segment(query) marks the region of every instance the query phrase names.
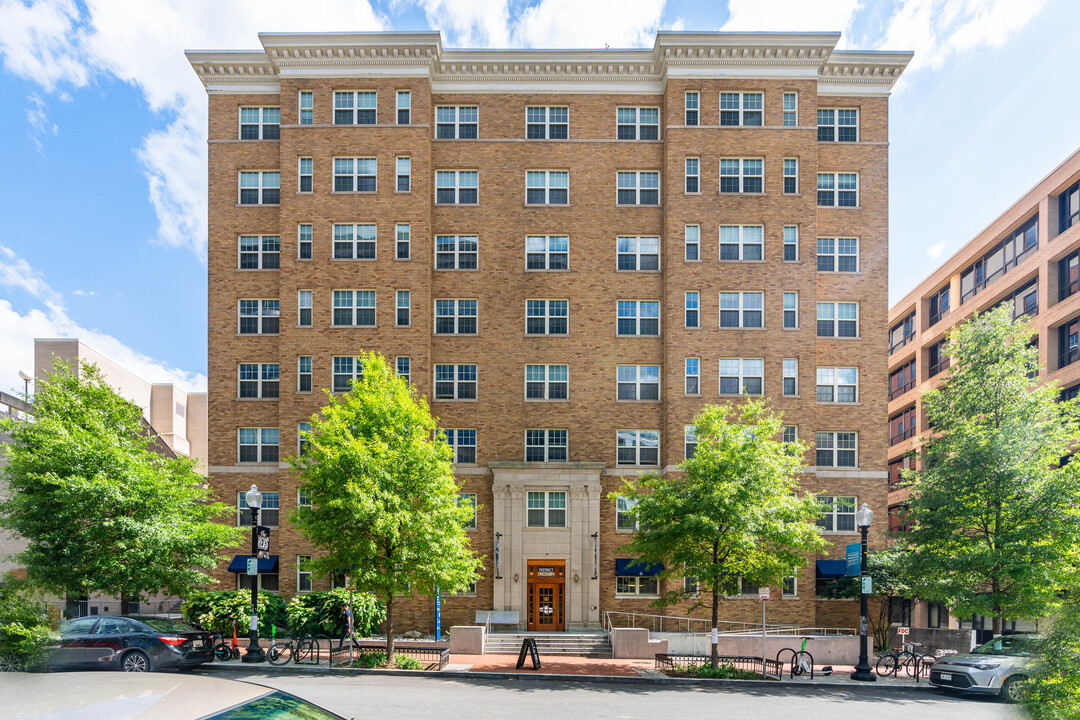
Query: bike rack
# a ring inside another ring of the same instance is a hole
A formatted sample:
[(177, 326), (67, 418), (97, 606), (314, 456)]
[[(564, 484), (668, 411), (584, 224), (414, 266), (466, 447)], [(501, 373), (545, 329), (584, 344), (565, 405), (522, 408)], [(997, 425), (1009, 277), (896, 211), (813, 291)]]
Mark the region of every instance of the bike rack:
[[(796, 677), (794, 672), (800, 651), (796, 651), (792, 648), (784, 648), (777, 652), (776, 660), (779, 664), (782, 673), (783, 662), (780, 657), (786, 652), (791, 653), (790, 669), (789, 673), (791, 678)], [(806, 653), (810, 659), (810, 679), (814, 679), (814, 663), (812, 654), (807, 651), (801, 651)]]

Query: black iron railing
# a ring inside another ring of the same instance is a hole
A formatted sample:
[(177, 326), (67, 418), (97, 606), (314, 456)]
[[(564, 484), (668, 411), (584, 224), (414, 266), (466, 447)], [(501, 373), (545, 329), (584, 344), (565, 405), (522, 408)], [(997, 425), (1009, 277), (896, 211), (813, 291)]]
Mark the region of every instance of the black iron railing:
[[(656, 653), (654, 666), (656, 670), (675, 673), (711, 663), (711, 656), (687, 655)], [(719, 656), (719, 664), (761, 675), (763, 662), (762, 657), (738, 656)], [(775, 660), (765, 660), (765, 677), (772, 679), (780, 679), (782, 671), (782, 664)]]
[(889, 443), (890, 445), (894, 445), (906, 439), (913, 437), (915, 433), (915, 427), (910, 427), (891, 436)]
[[(448, 664), (450, 652), (448, 647), (433, 644), (420, 646), (413, 644), (403, 644), (395, 642), (395, 655), (403, 655), (414, 658), (423, 663), (425, 670), (441, 670)], [(377, 641), (357, 642), (353, 643), (351, 656), (353, 660), (362, 654), (385, 652), (385, 643)], [(330, 666), (349, 666), (350, 650), (349, 643), (330, 649)]]

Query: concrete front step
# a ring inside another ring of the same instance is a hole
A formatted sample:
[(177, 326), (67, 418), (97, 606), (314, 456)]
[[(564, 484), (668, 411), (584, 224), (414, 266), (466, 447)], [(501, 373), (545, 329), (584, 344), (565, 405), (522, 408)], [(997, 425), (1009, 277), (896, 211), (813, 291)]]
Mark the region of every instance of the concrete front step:
[(612, 657), (612, 648), (607, 636), (601, 633), (500, 633), (498, 634), (489, 634), (486, 639), (485, 651), (489, 654), (516, 654), (520, 652), (521, 645), (528, 636), (536, 639), (537, 649), (541, 655), (554, 655), (608, 657)]

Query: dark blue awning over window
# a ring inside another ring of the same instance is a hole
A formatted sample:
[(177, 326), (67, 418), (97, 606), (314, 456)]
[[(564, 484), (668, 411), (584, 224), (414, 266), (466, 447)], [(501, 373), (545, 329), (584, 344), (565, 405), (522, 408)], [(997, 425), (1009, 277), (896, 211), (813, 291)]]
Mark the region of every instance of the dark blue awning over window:
[[(258, 560), (258, 573), (278, 573), (278, 556), (272, 555), (267, 558)], [(235, 573), (247, 573), (247, 560), (252, 556), (248, 555), (238, 555), (233, 558), (228, 567), (228, 572)]]
[(818, 578), (837, 578), (845, 576), (847, 566), (845, 560), (820, 560), (816, 562), (816, 573)]
[(652, 565), (633, 559), (616, 559), (616, 575), (625, 577), (630, 576), (645, 577), (658, 576), (663, 570), (663, 565), (658, 563)]

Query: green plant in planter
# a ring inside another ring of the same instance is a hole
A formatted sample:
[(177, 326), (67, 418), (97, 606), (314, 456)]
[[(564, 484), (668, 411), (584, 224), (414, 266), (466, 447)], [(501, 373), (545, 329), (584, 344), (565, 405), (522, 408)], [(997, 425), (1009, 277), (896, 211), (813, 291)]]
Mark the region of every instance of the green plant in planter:
[(397, 668), (408, 670), (422, 670), (424, 667), (423, 663), (417, 659), (407, 655), (401, 654), (397, 654), (395, 657), (395, 664)]
[[(227, 637), (231, 637), (233, 630), (233, 622), (236, 622), (238, 635), (246, 638), (251, 608), (250, 591), (195, 591), (186, 598), (184, 604), (184, 616), (187, 621), (196, 623), (208, 629), (220, 632)], [(287, 622), (286, 602), (278, 595), (260, 591), (257, 602), (260, 637), (271, 637), (271, 626), (285, 627)]]
[[(319, 591), (295, 595), (287, 605), (286, 612), (290, 631), (293, 636), (308, 634), (325, 634), (332, 638), (344, 636), (347, 626), (344, 608), (350, 601), (350, 594), (347, 589), (339, 588), (328, 591)], [(353, 592), (352, 603), (355, 633), (359, 637), (365, 637), (375, 631), (385, 618), (385, 610), (380, 602), (371, 594)]]

